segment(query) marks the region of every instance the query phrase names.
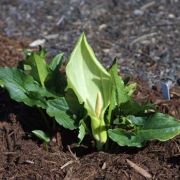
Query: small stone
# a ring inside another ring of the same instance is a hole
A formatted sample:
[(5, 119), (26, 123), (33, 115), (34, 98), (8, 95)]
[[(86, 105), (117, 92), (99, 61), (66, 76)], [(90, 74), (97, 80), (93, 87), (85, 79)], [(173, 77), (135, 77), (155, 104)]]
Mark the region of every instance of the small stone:
[(105, 161), (102, 166), (102, 170), (105, 170), (107, 166)]
[(110, 51), (110, 49), (103, 49), (104, 54), (105, 53), (109, 53)]
[(46, 16), (48, 20), (52, 20), (53, 18), (54, 17), (49, 15), (47, 16)]
[(169, 100), (170, 100), (170, 89), (172, 86), (172, 81), (168, 79), (166, 80), (162, 80), (160, 81), (160, 85), (162, 93), (164, 99)]
[(136, 16), (142, 16), (144, 13), (142, 10), (136, 9), (133, 11), (133, 14)]
[(98, 29), (101, 31), (102, 30), (107, 28), (107, 24), (101, 24)]
[(46, 39), (51, 40), (49, 39), (54, 39), (58, 38), (59, 34), (48, 34), (50, 35), (46, 35), (45, 38)]
[(34, 47), (43, 46), (44, 45), (46, 40), (44, 39), (38, 39), (29, 44), (29, 47), (34, 48)]
[(175, 15), (174, 14), (170, 14), (169, 13), (168, 18), (173, 19), (175, 18)]

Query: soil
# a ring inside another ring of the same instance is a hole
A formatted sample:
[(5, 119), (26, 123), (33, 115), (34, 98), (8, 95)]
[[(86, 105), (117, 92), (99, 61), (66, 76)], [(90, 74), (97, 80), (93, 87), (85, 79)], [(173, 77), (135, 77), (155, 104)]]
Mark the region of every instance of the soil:
[[(136, 0), (119, 1), (115, 0), (40, 0), (36, 1), (30, 0), (0, 0), (0, 66), (5, 66), (14, 67), (23, 59), (22, 48), (27, 48), (32, 41), (39, 39), (45, 39), (44, 45), (50, 53), (49, 57), (63, 51), (67, 57), (79, 35), (85, 31), (90, 42), (97, 56), (106, 66), (110, 65), (114, 57), (118, 57), (121, 71), (125, 76), (130, 75), (134, 81), (138, 83), (138, 89), (135, 94), (135, 99), (140, 102), (154, 102), (157, 106), (157, 110), (174, 116), (180, 120), (180, 87), (176, 81), (180, 82), (180, 53), (179, 49), (180, 45), (180, 4), (178, 0), (161, 0), (157, 1), (147, 0), (142, 1)], [(39, 112), (22, 104), (12, 101), (5, 90), (0, 88), (0, 179), (9, 180), (43, 179), (88, 180), (94, 179), (99, 180), (109, 180), (113, 179), (132, 180), (136, 180), (147, 179), (144, 172), (142, 175), (130, 166), (128, 159), (152, 175), (151, 179), (164, 180), (169, 180), (180, 179), (180, 136), (166, 142), (150, 142), (143, 148), (139, 148), (114, 147), (108, 152), (98, 152), (94, 149), (93, 142), (87, 137), (79, 148), (76, 144), (76, 132), (66, 131), (60, 127), (56, 137), (50, 144), (48, 149), (32, 135), (31, 131), (42, 127), (42, 121)], [(173, 87), (171, 90), (171, 100), (169, 101), (163, 99), (158, 85), (160, 80), (164, 78), (170, 78), (173, 82)]]
[[(132, 179), (136, 180), (146, 179), (145, 174), (141, 175), (128, 164), (128, 159), (151, 174), (152, 179), (165, 180), (179, 179), (180, 155), (180, 138), (179, 136), (167, 142), (158, 142), (156, 141), (150, 142), (143, 148), (137, 149), (137, 148), (115, 147), (108, 152), (96, 152), (92, 145), (93, 143), (87, 139), (83, 142), (81, 147), (76, 146), (76, 141), (75, 134), (71, 132), (66, 132), (61, 128), (58, 135), (58, 141), (51, 142), (47, 150), (42, 143), (32, 136), (31, 130), (41, 126), (40, 115), (36, 109), (31, 109), (22, 104), (12, 101), (5, 90), (0, 89), (0, 140), (1, 144), (0, 149), (0, 178), (11, 180), (16, 179), (20, 180), (31, 179), (62, 179), (85, 180), (97, 179), (95, 180), (112, 179)], [(158, 90), (158, 88), (150, 91), (144, 82), (136, 79), (139, 85), (135, 97), (136, 101), (142, 102), (146, 100), (158, 104), (158, 109), (163, 112), (173, 115), (180, 119), (179, 98), (179, 87), (175, 85), (172, 92), (177, 92), (175, 93), (171, 93), (172, 99), (169, 101), (162, 99), (161, 94)], [(10, 39), (0, 35), (0, 50), (1, 54), (0, 61), (0, 66), (16, 66), (19, 61), (23, 60), (22, 48), (26, 46), (28, 42), (27, 40), (21, 42), (14, 39)], [(86, 146), (88, 141), (90, 147)]]

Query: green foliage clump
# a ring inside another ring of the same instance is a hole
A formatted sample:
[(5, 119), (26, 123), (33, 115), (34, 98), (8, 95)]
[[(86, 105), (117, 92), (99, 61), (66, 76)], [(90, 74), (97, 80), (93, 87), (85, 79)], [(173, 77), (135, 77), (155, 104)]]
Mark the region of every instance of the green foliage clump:
[[(109, 139), (121, 146), (129, 146), (142, 147), (146, 141), (155, 140), (166, 141), (180, 134), (180, 121), (171, 116), (153, 111), (152, 113), (153, 105), (151, 104), (141, 105), (133, 100), (132, 95), (136, 88), (136, 83), (130, 84), (124, 81), (118, 73), (118, 69), (117, 60), (115, 59), (112, 65), (108, 70), (104, 68), (97, 59), (93, 51), (88, 43), (84, 34), (82, 34), (75, 47), (65, 68), (65, 73), (59, 70), (64, 64), (63, 53), (59, 54), (52, 59), (50, 63), (46, 63), (46, 52), (42, 50), (38, 52), (33, 52), (25, 51), (26, 58), (18, 68), (0, 68), (0, 85), (8, 91), (11, 98), (18, 102), (22, 102), (31, 107), (36, 107), (45, 110), (50, 117), (54, 118), (57, 123), (65, 128), (72, 130), (78, 129), (79, 144), (84, 138), (86, 134), (91, 134), (95, 141), (97, 149), (100, 150), (107, 146)], [(41, 130), (34, 130), (33, 133), (47, 144), (51, 140), (47, 133)]]

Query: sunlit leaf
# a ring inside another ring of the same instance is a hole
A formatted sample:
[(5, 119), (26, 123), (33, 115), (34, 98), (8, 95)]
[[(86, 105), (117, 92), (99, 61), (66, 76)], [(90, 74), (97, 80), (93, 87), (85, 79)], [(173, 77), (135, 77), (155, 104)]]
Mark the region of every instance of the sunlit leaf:
[(34, 130), (31, 132), (41, 140), (46, 143), (49, 143), (50, 142), (50, 138), (48, 134), (41, 130)]
[(42, 88), (35, 82), (31, 76), (27, 75), (22, 71), (18, 69), (14, 68), (2, 68), (1, 66), (0, 71), (0, 79), (3, 83), (4, 88), (6, 88), (7, 89), (9, 93), (11, 98), (18, 102), (22, 102), (30, 106), (35, 106), (45, 108), (46, 106), (46, 99), (43, 97), (42, 96), (43, 94), (49, 96), (51, 96), (46, 90)]
[(110, 102), (111, 87), (111, 76), (96, 58), (94, 53), (87, 41), (85, 36), (86, 35), (82, 34), (73, 51), (70, 57), (70, 59), (66, 67), (67, 80), (68, 84), (68, 88), (72, 89), (76, 95), (78, 99), (81, 104), (83, 103), (86, 110), (88, 114), (91, 118), (91, 122), (92, 132), (94, 137), (99, 145), (99, 149), (107, 140), (107, 134), (105, 126), (104, 118), (104, 114)]
[(84, 103), (84, 105), (87, 110), (89, 115), (93, 116), (97, 116), (95, 112), (97, 95), (100, 91), (102, 98), (102, 111), (106, 111), (105, 110), (109, 104), (110, 99), (111, 87), (111, 79), (110, 75), (100, 63), (96, 58), (94, 53), (93, 51), (87, 42), (85, 35), (83, 34), (80, 38), (74, 49), (72, 53), (69, 61), (67, 65), (66, 70), (68, 84), (68, 88), (72, 88), (78, 98), (80, 103)]
[(57, 55), (51, 60), (51, 62), (49, 64), (49, 68), (53, 71), (58, 67), (60, 67), (62, 65), (63, 61), (63, 55), (65, 54), (61, 53)]
[(144, 142), (136, 136), (137, 135), (131, 132), (126, 131), (125, 129), (117, 128), (115, 129), (109, 129), (108, 131), (108, 135), (110, 138), (111, 139), (115, 142), (120, 146), (138, 147), (142, 147), (143, 146), (142, 142)]
[(86, 126), (84, 122), (82, 120), (80, 123), (78, 135), (79, 141), (79, 145), (81, 143), (84, 138), (86, 134)]
[[(28, 70), (32, 71), (31, 72), (31, 74), (36, 81), (38, 81), (44, 88), (44, 84), (49, 72), (49, 70), (47, 64), (45, 60), (45, 55), (43, 51), (39, 52), (41, 53), (31, 53), (27, 58), (24, 63), (25, 66), (26, 64), (26, 68), (28, 64), (29, 66)], [(31, 70), (30, 68), (31, 66)]]
[(131, 146), (142, 147), (146, 141), (151, 140), (156, 140), (165, 141), (171, 139), (179, 134), (180, 134), (180, 121), (177, 120), (171, 116), (160, 113), (154, 113), (151, 115), (146, 116), (148, 117), (141, 117), (137, 118), (133, 117), (129, 118), (134, 124), (139, 125), (135, 130), (131, 131), (126, 131), (128, 130), (118, 128), (114, 129), (110, 129), (108, 130), (108, 134), (111, 139), (116, 142), (121, 146)]

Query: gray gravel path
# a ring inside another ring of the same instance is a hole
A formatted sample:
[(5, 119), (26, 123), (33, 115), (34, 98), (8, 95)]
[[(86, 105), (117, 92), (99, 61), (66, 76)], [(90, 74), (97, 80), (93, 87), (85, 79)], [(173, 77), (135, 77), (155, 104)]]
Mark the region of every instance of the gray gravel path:
[(53, 54), (63, 51), (68, 56), (81, 32), (85, 31), (91, 44), (99, 59), (101, 59), (106, 66), (110, 65), (114, 57), (118, 56), (121, 66), (121, 71), (132, 76), (138, 75), (148, 82), (150, 86), (157, 83), (163, 78), (170, 78), (174, 81), (180, 77), (180, 0), (161, 0), (157, 1), (143, 0), (118, 0), (64, 0), (0, 0), (0, 31), (8, 36), (15, 36), (20, 38), (27, 37), (33, 41), (39, 39), (46, 39), (45, 47)]

